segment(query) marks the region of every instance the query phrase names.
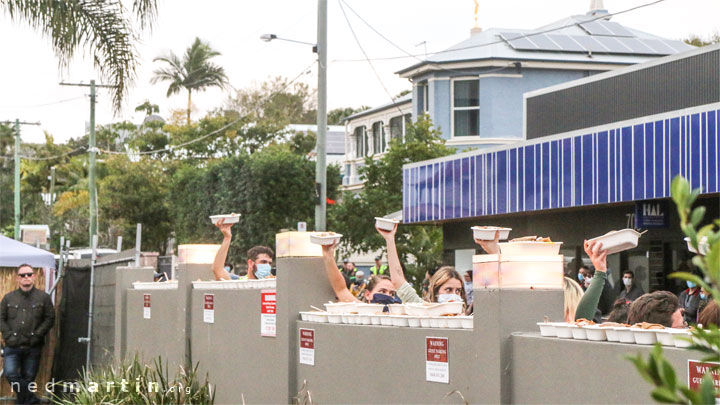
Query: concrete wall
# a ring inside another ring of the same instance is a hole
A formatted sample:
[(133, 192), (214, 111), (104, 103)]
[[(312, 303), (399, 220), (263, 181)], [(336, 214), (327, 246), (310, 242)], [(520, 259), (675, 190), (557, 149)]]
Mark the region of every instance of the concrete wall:
[[(127, 316), (126, 348), (125, 357), (131, 358), (136, 353), (147, 364), (153, 364), (154, 359), (161, 355), (163, 362), (167, 362), (169, 370), (177, 370), (179, 365), (185, 365), (185, 344), (184, 325), (179, 325), (177, 320), (178, 304), (180, 290), (152, 290), (130, 289), (127, 292)], [(143, 316), (144, 295), (149, 294), (151, 298), (151, 318), (146, 320)]]
[[(609, 342), (596, 342), (540, 337), (538, 333), (515, 333), (512, 338), (512, 402), (526, 404), (558, 404), (575, 403), (598, 404), (618, 403), (627, 404), (644, 404), (653, 402), (650, 396), (651, 385), (642, 379), (631, 362), (625, 360), (622, 356), (641, 354), (646, 358), (652, 347), (640, 345)], [(687, 359), (700, 360), (702, 354), (684, 349), (663, 347), (666, 358), (672, 363), (679, 383), (687, 384)]]

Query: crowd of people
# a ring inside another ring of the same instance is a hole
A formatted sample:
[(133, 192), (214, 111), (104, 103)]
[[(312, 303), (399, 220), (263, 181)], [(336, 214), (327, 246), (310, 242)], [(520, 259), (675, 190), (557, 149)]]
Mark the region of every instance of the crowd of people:
[(646, 294), (637, 281), (633, 272), (626, 269), (622, 274), (622, 283), (611, 306), (604, 309), (602, 303), (613, 297), (613, 292), (609, 285), (607, 262), (607, 253), (599, 243), (585, 241), (584, 248), (595, 269), (583, 266), (578, 273), (578, 282), (568, 277), (564, 279), (565, 301), (565, 321), (588, 319), (600, 324), (603, 320), (631, 325), (644, 322), (660, 324), (666, 327), (682, 328), (692, 324), (705, 325), (720, 325), (720, 309), (714, 301), (709, 299), (707, 292), (690, 281), (686, 282), (687, 288), (678, 295), (668, 291), (656, 291)]

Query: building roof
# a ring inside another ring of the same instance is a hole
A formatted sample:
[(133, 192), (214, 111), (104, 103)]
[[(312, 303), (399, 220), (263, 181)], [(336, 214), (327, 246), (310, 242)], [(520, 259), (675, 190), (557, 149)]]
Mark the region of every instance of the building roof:
[[(326, 140), (326, 153), (329, 155), (345, 155), (345, 130), (344, 126), (336, 125), (328, 125), (328, 128)], [(304, 132), (311, 131), (317, 134), (317, 125), (305, 124), (291, 124), (286, 127), (286, 130), (294, 132)]]
[(535, 29), (506, 29), (494, 28), (482, 31), (474, 31), (469, 38), (418, 63), (396, 72), (402, 76), (411, 76), (411, 71), (424, 65), (466, 61), (473, 61), (493, 59), (539, 61), (599, 63), (608, 64), (632, 64), (644, 62), (658, 56), (664, 56), (689, 50), (694, 48), (681, 41), (665, 39), (661, 37), (626, 27), (601, 16), (583, 15), (574, 15)]
[(412, 102), (412, 93), (409, 93), (396, 99), (392, 102), (386, 103), (379, 106), (375, 107), (356, 113), (345, 118), (346, 122), (353, 119), (379, 112), (399, 106)]

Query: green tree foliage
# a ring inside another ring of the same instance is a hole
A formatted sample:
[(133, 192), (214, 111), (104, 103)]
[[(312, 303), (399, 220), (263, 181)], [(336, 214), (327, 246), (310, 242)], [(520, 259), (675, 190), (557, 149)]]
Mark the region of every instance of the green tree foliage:
[[(699, 268), (702, 273), (701, 277), (688, 272), (676, 272), (669, 277), (692, 281), (710, 293), (711, 299), (717, 303), (720, 296), (720, 218), (706, 224), (704, 218), (706, 210), (704, 206), (693, 207), (702, 189), (691, 190), (689, 181), (678, 175), (672, 182), (671, 193), (678, 210), (681, 228), (694, 248), (701, 253), (693, 257), (692, 263)], [(646, 360), (640, 355), (627, 357), (633, 362), (641, 376), (654, 386), (651, 395), (657, 402), (683, 404), (714, 404), (716, 393), (711, 375), (706, 375), (701, 384), (699, 391), (693, 391), (679, 381), (671, 364), (665, 359), (661, 346), (658, 344)], [(720, 331), (716, 325), (706, 325), (702, 328), (692, 328), (692, 344), (689, 348), (705, 355), (702, 361), (713, 362), (720, 362)]]
[(55, 1), (8, 0), (0, 2), (0, 8), (15, 21), (26, 23), (49, 39), (62, 68), (66, 67), (79, 49), (90, 50), (95, 67), (103, 78), (116, 86), (112, 89), (114, 107), (117, 112), (121, 109), (123, 99), (134, 77), (137, 64), (137, 54), (134, 43), (139, 34), (131, 18), (133, 14), (138, 22), (137, 26), (142, 29), (152, 24), (157, 12), (156, 0), (133, 0), (132, 13), (121, 0), (90, 0), (67, 2)]
[(699, 36), (695, 34), (690, 34), (687, 38), (682, 41), (686, 43), (697, 47), (701, 47), (718, 43), (720, 43), (720, 33), (714, 32), (713, 34), (705, 38)]
[[(249, 248), (256, 245), (266, 245), (274, 248), (275, 234), (282, 229), (294, 229), (298, 221), (306, 221), (312, 228), (315, 202), (314, 191), (315, 163), (304, 156), (293, 152), (286, 143), (267, 147), (252, 155), (244, 154), (213, 162), (202, 168), (182, 167), (173, 178), (171, 193), (173, 197), (171, 207), (178, 243), (218, 243), (222, 236), (209, 222), (208, 216), (221, 213), (241, 213), (240, 222), (232, 228), (234, 235), (228, 260), (237, 263), (242, 263)], [(331, 165), (328, 169), (328, 194), (330, 198), (336, 197), (339, 180), (339, 168)]]
[(138, 112), (142, 111), (143, 112), (148, 116), (159, 113), (159, 107), (157, 104), (153, 104), (148, 100), (146, 99), (143, 103), (137, 106), (136, 105), (135, 111)]
[(196, 38), (192, 45), (188, 47), (182, 58), (173, 53), (155, 58), (154, 61), (163, 62), (168, 66), (155, 70), (151, 83), (166, 81), (170, 83), (167, 92), (168, 97), (179, 92), (183, 89), (187, 90), (188, 94), (187, 117), (187, 124), (190, 125), (192, 104), (191, 95), (193, 91), (201, 91), (211, 87), (226, 88), (228, 81), (224, 68), (209, 60), (221, 54), (212, 49), (209, 44)]
[(344, 120), (348, 117), (356, 113), (367, 110), (371, 107), (366, 106), (362, 106), (358, 108), (347, 107), (345, 108), (338, 108), (328, 111), (327, 117), (327, 121), (328, 125), (344, 125)]
[[(402, 168), (404, 164), (446, 156), (455, 153), (453, 149), (445, 146), (440, 132), (433, 127), (431, 121), (425, 115), (407, 127), (405, 142), (391, 139), (389, 150), (379, 159), (365, 158), (365, 166), (359, 170), (365, 181), (363, 189), (357, 193), (347, 192), (343, 194), (341, 203), (330, 209), (330, 228), (344, 235), (342, 242), (345, 249), (352, 249), (365, 252), (384, 248), (384, 241), (374, 228), (373, 217), (386, 215), (402, 209)], [(415, 269), (408, 267), (409, 271), (416, 271), (416, 280), (427, 269), (440, 263), (442, 252), (442, 232), (440, 228), (432, 226), (401, 226), (397, 235), (398, 252), (404, 262), (412, 255), (416, 259), (417, 265)]]

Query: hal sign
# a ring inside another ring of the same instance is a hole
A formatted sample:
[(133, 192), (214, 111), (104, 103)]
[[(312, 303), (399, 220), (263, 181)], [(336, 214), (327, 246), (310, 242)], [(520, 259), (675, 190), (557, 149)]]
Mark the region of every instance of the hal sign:
[[(717, 368), (713, 369), (713, 367), (718, 367), (720, 363), (701, 362), (696, 360), (688, 360), (688, 384), (690, 389), (697, 391), (699, 390), (703, 377), (707, 374), (711, 375), (716, 391), (720, 386), (720, 374)], [(716, 394), (716, 398), (720, 398), (720, 394)]]
[(636, 202), (635, 213), (635, 229), (660, 228), (668, 227), (668, 222), (669, 206), (667, 201), (643, 201), (639, 202)]
[(144, 302), (143, 307), (143, 318), (146, 319), (151, 319), (151, 295), (149, 294), (144, 294), (143, 297)]
[(449, 383), (448, 341), (448, 337), (426, 337), (426, 380), (432, 382)]
[(314, 366), (314, 348), (315, 344), (314, 333), (314, 329), (309, 329), (299, 328), (299, 363)]

